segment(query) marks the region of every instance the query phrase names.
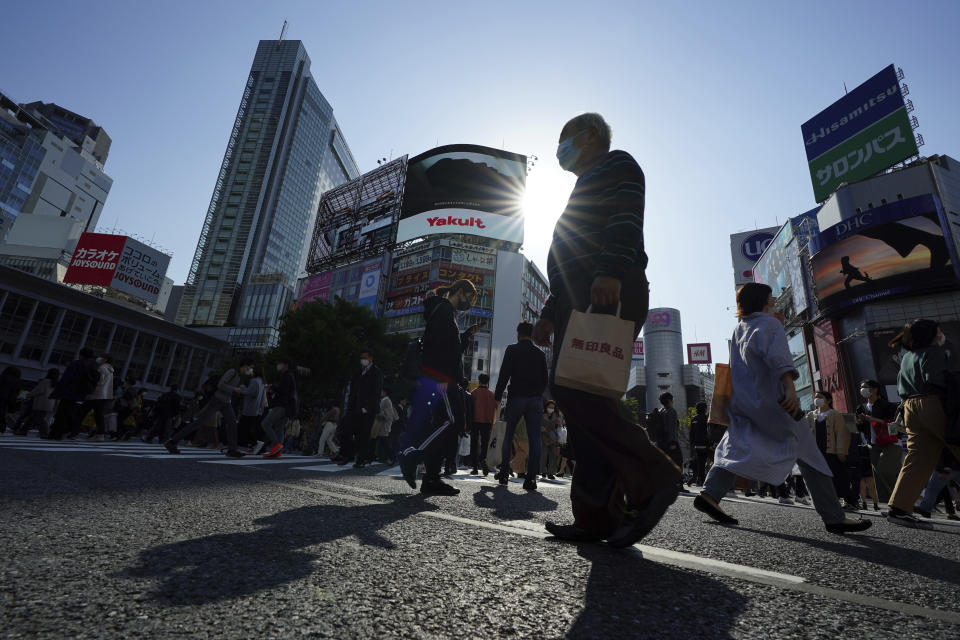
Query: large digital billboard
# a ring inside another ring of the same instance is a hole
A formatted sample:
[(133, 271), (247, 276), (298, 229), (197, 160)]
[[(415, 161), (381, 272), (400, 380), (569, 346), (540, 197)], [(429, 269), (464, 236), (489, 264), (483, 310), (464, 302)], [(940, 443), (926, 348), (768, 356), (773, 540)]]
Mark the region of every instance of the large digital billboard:
[(526, 156), (476, 145), (448, 145), (433, 149), (411, 159), (407, 165), (406, 183), (395, 241), (400, 242), (433, 234), (466, 234), (523, 243), (523, 220), (521, 207), (526, 175)]
[(81, 235), (64, 278), (64, 283), (70, 283), (105, 286), (137, 297), (149, 303), (157, 302), (171, 257), (128, 236), (85, 232)]
[(817, 242), (811, 246), (814, 277), (821, 310), (826, 311), (886, 296), (917, 290), (939, 288), (955, 285), (958, 277), (952, 243), (947, 243), (944, 236), (944, 212), (938, 199), (932, 195), (923, 195), (895, 202), (863, 212), (821, 232)]
[(887, 67), (803, 124), (801, 128), (806, 148), (806, 154), (816, 200), (822, 203), (841, 183), (849, 183), (864, 179), (918, 153), (916, 144), (895, 68), (892, 64)]
[(815, 209), (790, 219), (783, 225), (769, 244), (763, 254), (757, 261), (753, 271), (754, 281), (766, 284), (771, 287), (773, 297), (778, 298), (786, 288), (790, 288), (793, 305), (793, 314), (798, 314), (808, 308), (807, 282), (800, 253), (801, 246), (810, 235), (816, 233), (816, 213), (819, 209)]

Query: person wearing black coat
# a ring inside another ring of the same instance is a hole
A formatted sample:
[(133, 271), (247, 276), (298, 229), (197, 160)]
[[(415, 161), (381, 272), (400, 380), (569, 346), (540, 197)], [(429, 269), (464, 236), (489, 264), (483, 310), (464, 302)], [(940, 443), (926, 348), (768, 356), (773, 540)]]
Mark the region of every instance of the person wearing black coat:
[(374, 420), (380, 409), (380, 402), (384, 376), (380, 368), (374, 364), (373, 355), (369, 350), (364, 350), (359, 353), (361, 369), (353, 376), (350, 385), (350, 392), (346, 414), (337, 433), (341, 448), (337, 463), (345, 464), (354, 459), (354, 466), (360, 468), (374, 460), (374, 453), (370, 435)]
[(447, 287), (440, 287), (424, 302), (425, 332), (423, 338), (423, 358), (410, 418), (400, 443), (399, 462), (404, 478), (412, 488), (416, 488), (416, 469), (421, 459), (426, 467), (421, 487), (421, 494), (455, 496), (460, 490), (441, 481), (440, 476), (443, 458), (455, 449), (458, 436), (466, 428), (464, 399), (459, 384), (463, 379), (463, 348), (471, 339), (476, 325), (461, 334), (456, 317), (457, 312), (467, 312), (477, 298), (476, 286), (467, 280), (459, 280)]
[(701, 487), (705, 479), (705, 468), (706, 462), (712, 455), (708, 434), (706, 407), (706, 402), (698, 402), (696, 406), (696, 414), (691, 418), (690, 452), (693, 463), (693, 483)]
[(79, 353), (79, 359), (72, 362), (67, 368), (49, 397), (60, 400), (50, 432), (50, 439), (61, 439), (68, 434), (72, 436), (79, 433), (80, 423), (83, 416), (79, 413), (86, 397), (93, 392), (99, 379), (99, 374), (93, 351), (87, 348), (82, 348)]

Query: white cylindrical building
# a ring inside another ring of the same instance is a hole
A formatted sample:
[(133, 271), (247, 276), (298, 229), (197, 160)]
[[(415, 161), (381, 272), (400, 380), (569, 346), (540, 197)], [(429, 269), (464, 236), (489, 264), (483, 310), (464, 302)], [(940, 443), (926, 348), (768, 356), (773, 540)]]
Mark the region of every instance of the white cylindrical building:
[(683, 377), (684, 356), (680, 312), (675, 308), (657, 308), (649, 311), (647, 320), (643, 327), (646, 385), (647, 410), (650, 411), (659, 406), (659, 395), (664, 392), (670, 392), (674, 398), (674, 405), (679, 415), (683, 416), (687, 406), (686, 392)]

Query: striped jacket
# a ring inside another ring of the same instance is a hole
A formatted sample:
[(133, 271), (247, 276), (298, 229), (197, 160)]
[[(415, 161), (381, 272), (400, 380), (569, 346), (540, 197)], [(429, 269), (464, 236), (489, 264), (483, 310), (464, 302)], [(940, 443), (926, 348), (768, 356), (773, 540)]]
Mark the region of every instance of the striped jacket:
[(643, 230), (645, 179), (641, 168), (631, 155), (623, 151), (615, 150), (606, 154), (599, 163), (578, 179), (567, 205), (556, 225), (548, 258), (547, 269), (551, 294), (541, 313), (541, 317), (554, 321), (553, 313), (558, 297), (568, 298), (571, 292), (583, 288), (571, 286), (573, 282), (585, 283), (587, 289), (595, 276), (605, 275), (621, 279), (635, 266), (646, 268), (647, 257), (644, 251)]

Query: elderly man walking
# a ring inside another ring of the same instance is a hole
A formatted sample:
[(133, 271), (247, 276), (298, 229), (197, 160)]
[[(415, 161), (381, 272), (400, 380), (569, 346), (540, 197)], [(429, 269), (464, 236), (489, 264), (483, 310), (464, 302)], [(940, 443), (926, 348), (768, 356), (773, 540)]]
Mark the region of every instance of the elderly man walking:
[[(643, 239), (645, 176), (634, 158), (624, 151), (610, 150), (611, 129), (600, 114), (586, 113), (569, 120), (561, 131), (557, 156), (560, 166), (579, 177), (565, 209), (556, 225), (548, 258), (549, 296), (534, 330), (533, 341), (542, 346), (558, 345), (554, 352), (554, 373), (567, 323), (573, 309), (615, 313), (622, 304), (621, 317), (633, 321), (638, 334), (647, 316), (649, 292), (645, 271), (647, 261)], [(574, 524), (547, 523), (547, 530), (559, 539), (574, 541), (606, 541), (617, 548), (632, 545), (652, 530), (677, 496), (681, 473), (677, 466), (650, 442), (642, 428), (622, 418), (616, 401), (597, 395), (564, 387), (552, 383), (552, 393), (567, 419), (569, 443), (576, 454), (577, 466), (571, 489)]]

